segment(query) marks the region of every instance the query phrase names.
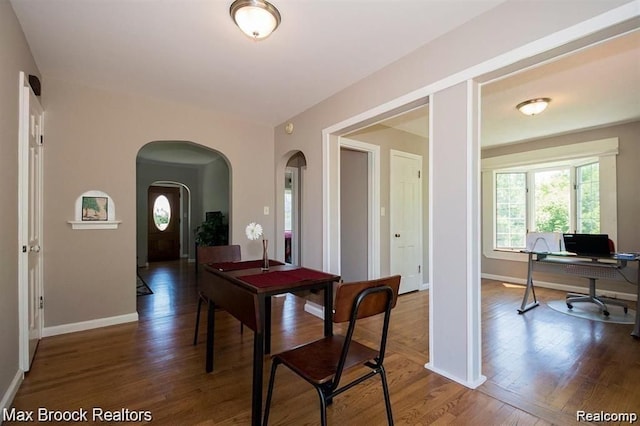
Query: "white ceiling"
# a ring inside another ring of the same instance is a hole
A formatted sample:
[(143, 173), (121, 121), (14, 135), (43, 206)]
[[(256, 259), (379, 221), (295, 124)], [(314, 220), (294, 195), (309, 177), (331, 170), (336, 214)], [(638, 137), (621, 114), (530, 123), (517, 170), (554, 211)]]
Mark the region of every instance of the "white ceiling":
[[(273, 35), (257, 43), (243, 35), (229, 17), (228, 10), (232, 0), (118, 0), (11, 0), (39, 68), (45, 78), (71, 79), (83, 84), (197, 105), (273, 126), (277, 125), (454, 28), (500, 4), (505, 0), (272, 0), (282, 14), (282, 23)], [(482, 92), (482, 145), (486, 146), (519, 141), (586, 128), (640, 119), (640, 36), (637, 31), (634, 35), (594, 47), (552, 63), (485, 85)], [(533, 118), (522, 116), (514, 107), (521, 101), (542, 95), (554, 99), (546, 112)], [(396, 119), (392, 125), (423, 134), (427, 131), (424, 107), (419, 113)]]
[[(587, 48), (554, 61), (482, 86), (482, 146), (484, 147), (567, 133), (580, 129), (596, 128), (611, 124), (628, 122), (640, 119), (640, 30)], [(539, 97), (550, 97), (552, 101), (543, 113), (535, 116), (525, 116), (514, 107), (522, 101)]]
[[(547, 136), (563, 134), (582, 129), (596, 128), (607, 125), (640, 120), (640, 31), (635, 31), (549, 62), (481, 86), (482, 97), (481, 140), (484, 147), (524, 141)], [(384, 121), (380, 124), (428, 138), (428, 108), (422, 107)], [(548, 97), (553, 99), (545, 112), (536, 116), (524, 116), (514, 107), (522, 101), (539, 97)]]
[(275, 126), (445, 33), (496, 6), (505, 0), (272, 0), (282, 15), (281, 25), (268, 39), (253, 42), (237, 28), (229, 16), (230, 0), (118, 0), (11, 0), (41, 73), (45, 76), (77, 81), (84, 84), (179, 101), (242, 116), (256, 122)]

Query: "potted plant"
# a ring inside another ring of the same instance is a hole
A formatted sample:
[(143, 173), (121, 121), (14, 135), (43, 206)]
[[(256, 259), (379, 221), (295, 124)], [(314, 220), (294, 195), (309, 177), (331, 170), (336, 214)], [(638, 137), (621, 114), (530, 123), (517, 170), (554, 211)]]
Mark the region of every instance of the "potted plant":
[(196, 256), (196, 271), (199, 263), (206, 263), (207, 253), (207, 248), (213, 246), (228, 245), (228, 224), (225, 216), (220, 211), (206, 212), (206, 220), (199, 226), (195, 230)]

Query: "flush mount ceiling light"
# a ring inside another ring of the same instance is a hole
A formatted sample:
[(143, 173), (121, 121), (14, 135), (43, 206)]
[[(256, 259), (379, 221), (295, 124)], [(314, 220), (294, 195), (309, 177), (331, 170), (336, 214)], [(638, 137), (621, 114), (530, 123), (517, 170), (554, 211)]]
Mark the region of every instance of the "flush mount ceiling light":
[(235, 0), (230, 7), (230, 15), (238, 27), (246, 34), (254, 40), (259, 40), (267, 37), (277, 28), (281, 21), (281, 17), (279, 11), (269, 2), (262, 0)]
[(551, 98), (535, 98), (519, 103), (516, 107), (520, 112), (526, 115), (530, 116), (538, 114), (542, 112), (546, 109), (548, 105), (551, 101)]

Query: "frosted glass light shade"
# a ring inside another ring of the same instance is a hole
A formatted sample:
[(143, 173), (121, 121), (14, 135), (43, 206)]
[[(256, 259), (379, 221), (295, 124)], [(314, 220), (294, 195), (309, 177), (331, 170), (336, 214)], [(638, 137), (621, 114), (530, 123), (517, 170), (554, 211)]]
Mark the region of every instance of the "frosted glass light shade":
[(281, 20), (280, 12), (271, 4), (263, 0), (237, 0), (230, 6), (230, 15), (238, 27), (246, 34), (255, 40), (263, 39), (269, 36), (278, 26)]
[(515, 107), (522, 113), (530, 116), (538, 114), (542, 112), (546, 109), (548, 105), (551, 100), (550, 98), (535, 98), (537, 99), (532, 99), (522, 102)]

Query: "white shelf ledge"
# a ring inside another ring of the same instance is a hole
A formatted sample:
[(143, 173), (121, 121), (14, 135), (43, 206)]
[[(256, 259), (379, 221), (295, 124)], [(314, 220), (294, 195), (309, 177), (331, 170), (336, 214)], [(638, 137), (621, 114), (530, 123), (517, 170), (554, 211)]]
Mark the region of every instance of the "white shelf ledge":
[(68, 221), (69, 224), (71, 224), (72, 229), (76, 230), (95, 229), (117, 229), (119, 224), (123, 221)]

